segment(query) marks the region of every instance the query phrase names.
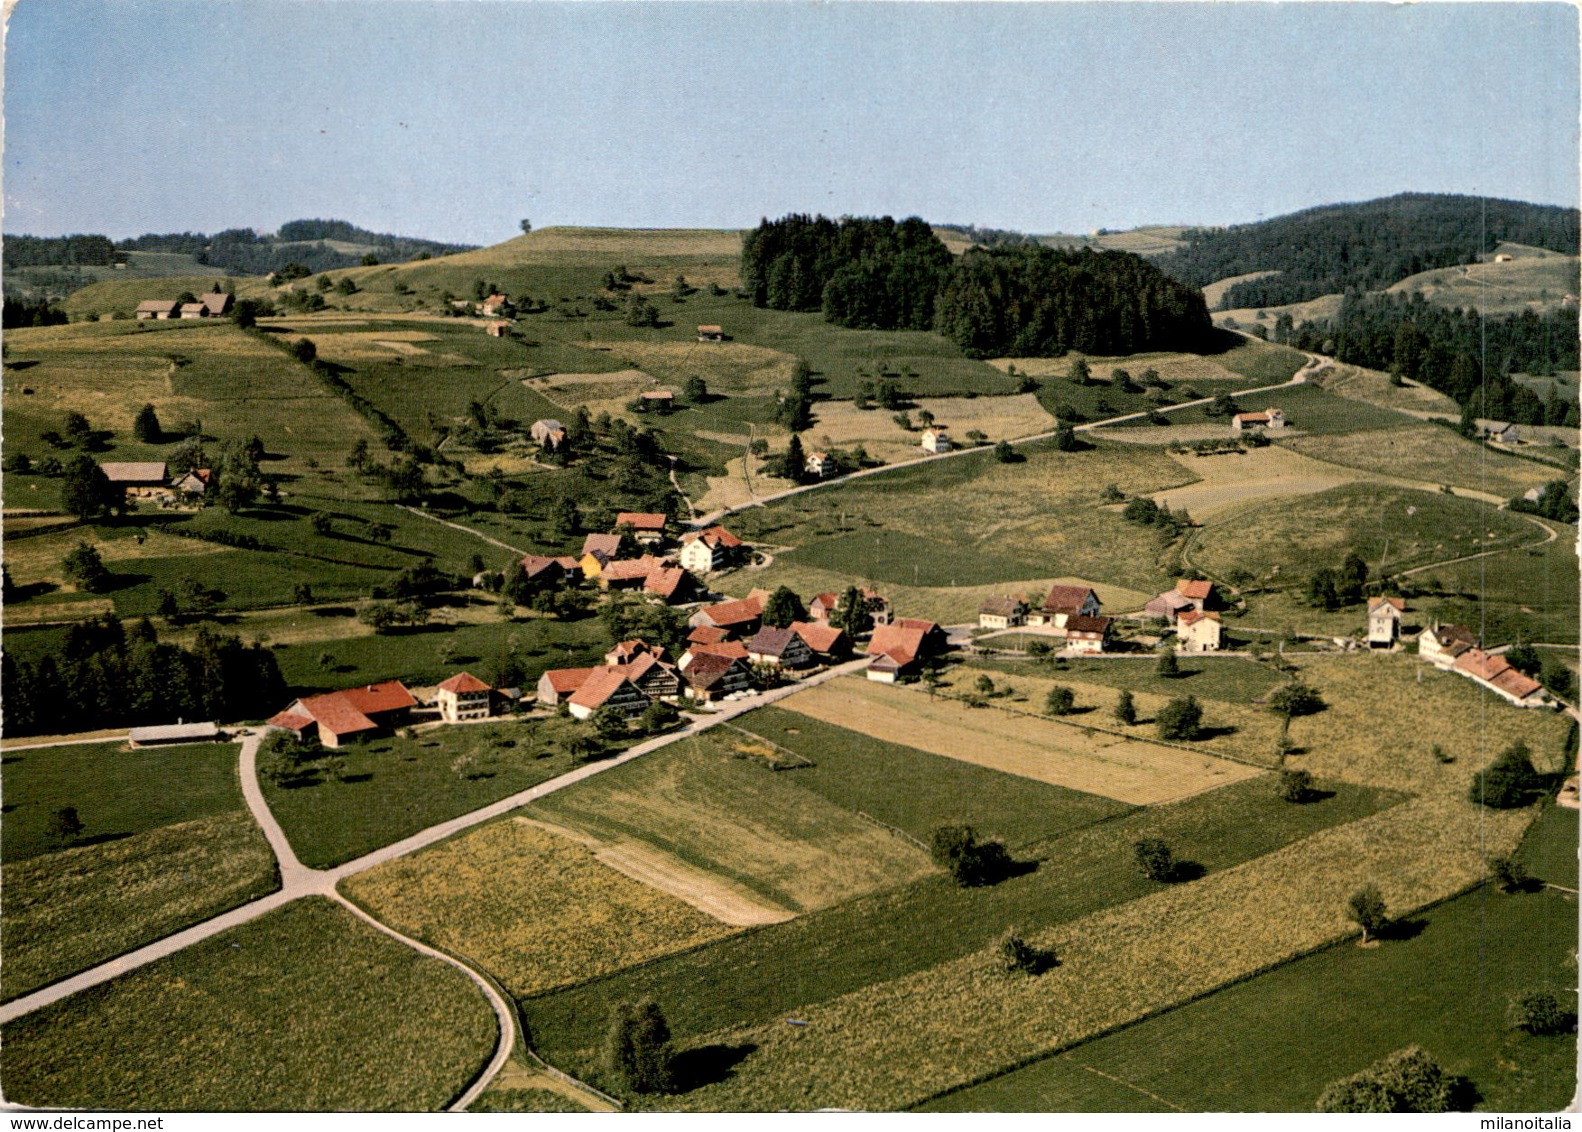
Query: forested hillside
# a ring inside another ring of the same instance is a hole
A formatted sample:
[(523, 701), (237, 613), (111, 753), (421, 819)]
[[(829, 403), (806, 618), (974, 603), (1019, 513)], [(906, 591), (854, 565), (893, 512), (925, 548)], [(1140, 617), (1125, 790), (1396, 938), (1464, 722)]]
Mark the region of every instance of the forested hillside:
[(1279, 273), (1229, 287), (1221, 303), (1225, 309), (1279, 305), (1360, 288), (1376, 291), (1420, 271), (1472, 262), (1505, 240), (1575, 255), (1579, 247), (1577, 209), (1460, 195), (1405, 194), (1363, 203), (1327, 205), (1256, 223), (1186, 231), (1187, 247), (1153, 258), (1156, 264), (1175, 278), (1200, 287), (1220, 279), (1260, 271)]
[(937, 304), (936, 329), (973, 356), (1056, 356), (1072, 350), (1099, 355), (1117, 355), (1152, 350), (1208, 349), (1214, 330), (1199, 290), (1173, 280), (1139, 257), (1125, 252), (1019, 247), (969, 250), (951, 270)]
[(1071, 350), (1099, 354), (1121, 354), (1154, 349), (1207, 348), (1213, 330), (1200, 291), (1171, 279), (1137, 255), (1123, 252), (1057, 249), (997, 237), (993, 247), (972, 247), (957, 261), (924, 221), (792, 215), (762, 224), (743, 238), (742, 283), (756, 305), (780, 310), (822, 310), (828, 320), (846, 328), (936, 330), (973, 357), (1005, 354), (1024, 356), (1059, 355)]

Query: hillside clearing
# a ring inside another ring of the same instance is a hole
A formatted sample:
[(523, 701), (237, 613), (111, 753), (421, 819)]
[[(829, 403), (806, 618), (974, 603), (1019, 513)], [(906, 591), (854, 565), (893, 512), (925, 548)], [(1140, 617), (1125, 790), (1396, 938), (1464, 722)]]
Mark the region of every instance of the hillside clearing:
[(1353, 468), (1387, 477), (1399, 477), (1481, 491), (1502, 499), (1521, 494), (1526, 490), (1566, 476), (1560, 469), (1498, 453), (1458, 436), (1453, 430), (1434, 425), (1421, 424), (1385, 431), (1303, 438), (1287, 442), (1294, 451), (1334, 465)]
[(968, 444), (967, 433), (979, 430), (991, 441), (1032, 435), (1053, 430), (1057, 423), (1032, 393), (994, 397), (962, 398), (917, 398), (910, 412), (913, 431), (903, 430), (893, 419), (893, 414), (877, 408), (860, 411), (852, 401), (820, 402), (813, 407), (814, 422), (803, 436), (804, 448), (848, 448), (861, 443), (875, 459), (902, 460), (922, 455), (919, 445), (922, 412), (930, 413), (937, 427), (947, 428), (957, 444)]
[[(976, 710), (956, 701), (930, 698), (922, 693), (854, 677), (824, 683), (781, 702), (782, 708), (860, 731), (888, 741), (907, 743), (936, 754), (1135, 805), (1145, 805), (1178, 798), (1265, 773), (1259, 768), (1085, 729), (1080, 726), (1008, 713)], [(993, 745), (984, 743), (985, 734), (993, 735)]]

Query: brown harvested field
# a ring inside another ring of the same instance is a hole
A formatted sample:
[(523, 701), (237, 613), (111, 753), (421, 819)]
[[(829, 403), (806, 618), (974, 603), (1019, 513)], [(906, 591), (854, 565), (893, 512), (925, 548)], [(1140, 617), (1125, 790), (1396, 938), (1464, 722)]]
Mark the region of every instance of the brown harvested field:
[(607, 373), (554, 373), (522, 380), (524, 386), (569, 409), (581, 405), (614, 400), (622, 401), (632, 398), (641, 392), (654, 390), (659, 384), (652, 376), (638, 369), (629, 369)]
[(601, 864), (587, 846), (525, 821), (497, 821), (421, 852), (388, 863), (344, 881), (346, 893), (391, 926), (476, 961), (516, 995), (531, 995), (733, 934), (734, 929), (676, 899)]
[(431, 351), (418, 344), (436, 341), (436, 336), (419, 330), (403, 331), (386, 330), (359, 332), (350, 331), (326, 334), (315, 331), (312, 338), (319, 354), (329, 359), (342, 361), (365, 360), (390, 360), (394, 357), (428, 355)]
[(794, 913), (775, 905), (748, 889), (714, 873), (689, 865), (673, 855), (641, 841), (627, 840), (612, 844), (594, 843), (595, 857), (603, 864), (630, 878), (684, 902), (727, 925), (744, 927), (781, 922), (793, 918)]
[[(1172, 453), (1172, 458), (1193, 474), (1202, 477), (1197, 483), (1156, 493), (1152, 498), (1177, 510), (1185, 508), (1195, 521), (1235, 505), (1257, 500), (1310, 494), (1371, 477), (1366, 474), (1318, 461), (1278, 444), (1237, 454), (1197, 455)], [(1327, 442), (1335, 438), (1321, 438)]]
[(605, 843), (644, 842), (697, 868), (721, 875), (772, 903), (793, 911), (806, 911), (835, 904), (855, 896), (909, 882), (936, 871), (927, 852), (814, 793), (797, 786), (792, 775), (778, 774), (710, 734), (677, 744), (533, 802), (527, 813)]
[(132, 538), (98, 539), (92, 530), (70, 529), (12, 542), (5, 547), (5, 560), (14, 580), (20, 584), (43, 581), (64, 582), (62, 562), (66, 554), (80, 541), (94, 545), (104, 562), (115, 572), (115, 564), (144, 558), (195, 557), (226, 552), (228, 548), (217, 544), (167, 534), (150, 527), (142, 544)]
[[(1213, 312), (1212, 317), (1217, 325), (1224, 325), (1231, 322), (1243, 330), (1256, 326), (1272, 329), (1280, 313), (1290, 313), (1298, 326), (1305, 321), (1317, 321), (1334, 319), (1338, 316), (1343, 297), (1340, 293), (1317, 297), (1303, 302), (1262, 308), (1239, 308)], [(1264, 318), (1258, 317), (1261, 310)]]
[(788, 387), (796, 359), (793, 354), (740, 342), (706, 343), (688, 342), (596, 341), (579, 344), (589, 349), (605, 352), (614, 360), (654, 375), (656, 379), (679, 386), (688, 376), (696, 374), (704, 377), (712, 393), (767, 393)]
[(1211, 311), (1218, 306), (1229, 288), (1239, 283), (1261, 279), (1279, 273), (1269, 270), (1246, 273), (1218, 280), (1203, 287), (1202, 292), (1206, 303)]
[(1141, 806), (1176, 799), (1264, 773), (1260, 768), (1049, 720), (989, 709), (975, 709), (955, 700), (929, 698), (925, 693), (854, 677), (831, 681), (781, 701), (777, 706), (883, 739), (996, 770)]
[(1289, 446), (1300, 454), (1338, 466), (1370, 472), (1389, 482), (1401, 477), (1434, 485), (1448, 484), (1505, 499), (1565, 476), (1559, 469), (1491, 451), (1440, 426), (1426, 424), (1395, 429), (1305, 438), (1291, 441)]
[(815, 424), (803, 435), (804, 448), (849, 448), (860, 443), (874, 456), (892, 462), (921, 455), (919, 412), (932, 412), (936, 425), (947, 428), (958, 444), (966, 444), (966, 432), (981, 431), (992, 441), (1049, 432), (1056, 427), (1058, 421), (1041, 406), (1033, 393), (1008, 396), (969, 398), (918, 398), (910, 414), (915, 431), (905, 431), (893, 420), (894, 414), (881, 409), (859, 410), (851, 401), (826, 401), (814, 405)]

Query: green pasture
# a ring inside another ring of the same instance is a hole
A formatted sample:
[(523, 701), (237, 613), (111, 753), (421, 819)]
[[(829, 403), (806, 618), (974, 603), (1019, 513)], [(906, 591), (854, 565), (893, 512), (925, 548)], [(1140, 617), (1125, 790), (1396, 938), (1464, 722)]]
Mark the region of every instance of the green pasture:
[[(1038, 867), (988, 887), (964, 890), (942, 875), (854, 900), (579, 986), (524, 1001), (523, 1008), (538, 1051), (556, 1065), (578, 1074), (596, 1072), (597, 1052), (611, 1003), (650, 996), (661, 1003), (678, 1040), (768, 1020), (807, 1005), (942, 963), (988, 945), (1011, 925), (1030, 932), (1145, 895), (1153, 885), (1138, 873), (1131, 846), (1140, 837), (1164, 837), (1180, 858), (1212, 871), (1255, 858), (1334, 825), (1350, 822), (1393, 804), (1400, 797), (1387, 792), (1331, 783), (1325, 800), (1297, 807), (1276, 799), (1268, 778), (1256, 778), (1168, 805), (1144, 809), (1021, 847), (1013, 856)], [(574, 799), (581, 785), (555, 794), (556, 800)]]
[[(1487, 886), (1413, 916), (1398, 935), (1371, 951), (1343, 943), (1014, 1072), (920, 1105), (926, 1111), (1311, 1111), (1324, 1085), (1408, 1044), (1423, 1045), (1449, 1072), (1469, 1078), (1483, 1110), (1545, 1113), (1566, 1108), (1575, 1090), (1576, 1036), (1535, 1037), (1505, 1028), (1504, 1010), (1511, 993), (1541, 985), (1575, 997), (1577, 929), (1576, 897), (1556, 890), (1510, 895)], [(1577, 812), (1551, 808), (1529, 836), (1522, 852), (1537, 875), (1575, 888)]]
[(587, 732), (586, 725), (555, 717), (446, 727), (362, 742), (323, 752), (323, 757), (306, 767), (303, 777), (280, 784), (264, 783), (265, 797), (300, 859), (310, 867), (329, 868), (563, 774), (578, 764), (566, 748), (573, 735)]
[(969, 668), (1020, 676), (1038, 676), (1058, 681), (1064, 677), (1082, 682), (1165, 696), (1192, 695), (1200, 699), (1244, 704), (1260, 698), (1285, 679), (1267, 666), (1240, 657), (1185, 655), (1178, 657), (1178, 676), (1160, 677), (1156, 656), (1139, 657), (1115, 657), (1103, 659), (1021, 660), (1002, 658), (975, 658), (966, 662)]
[(444, 1108), (470, 1083), (492, 1052), (496, 1036), (494, 1015), (474, 985), (458, 971), (376, 931), (326, 900), (310, 897), (106, 983), (41, 1009), (5, 1026), (0, 1082), (11, 1104), (124, 1111), (430, 1111)]

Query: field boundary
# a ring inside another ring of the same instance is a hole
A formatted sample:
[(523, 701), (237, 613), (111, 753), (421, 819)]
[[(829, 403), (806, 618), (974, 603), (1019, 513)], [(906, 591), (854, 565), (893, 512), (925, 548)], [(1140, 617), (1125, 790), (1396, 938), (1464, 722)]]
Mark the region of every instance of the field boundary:
[(861, 810), (852, 811), (859, 817), (909, 842), (925, 852), (931, 853), (930, 847), (912, 835)]
[(777, 751), (781, 752), (796, 760), (798, 767), (813, 767), (818, 765), (815, 761), (774, 741), (748, 730), (733, 723), (726, 723), (721, 726), (765, 744)]

